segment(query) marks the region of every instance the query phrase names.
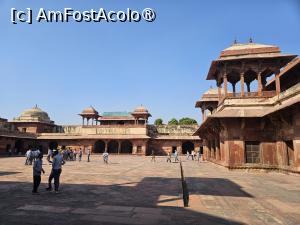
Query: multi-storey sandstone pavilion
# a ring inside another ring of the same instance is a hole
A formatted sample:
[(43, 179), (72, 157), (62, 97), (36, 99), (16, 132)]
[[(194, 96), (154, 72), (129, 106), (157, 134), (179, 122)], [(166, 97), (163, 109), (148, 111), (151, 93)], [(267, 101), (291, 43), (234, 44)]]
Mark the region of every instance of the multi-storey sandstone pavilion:
[[(235, 43), (230, 47), (223, 50), (218, 59), (212, 61), (206, 80), (216, 80), (217, 89), (211, 89), (204, 93), (201, 99), (196, 102), (196, 107), (201, 108), (203, 120), (199, 128), (195, 134), (203, 139), (205, 159), (232, 169), (239, 168), (276, 169), (295, 172), (300, 172), (300, 58), (295, 55), (283, 54), (277, 46), (253, 43), (251, 39), (249, 43), (243, 44)], [(228, 83), (233, 86), (229, 91)]]
[(132, 112), (104, 112), (100, 114), (92, 107), (85, 108), (79, 115), (82, 117), (82, 125), (56, 125), (45, 112), (36, 106), (31, 109), (25, 110), (19, 117), (15, 118), (11, 121), (4, 119), (0, 119), (0, 153), (7, 153), (10, 149), (14, 152), (19, 154), (23, 153), (29, 148), (38, 148), (46, 153), (48, 148), (52, 149), (57, 148), (71, 148), (74, 150), (82, 149), (84, 150), (91, 149), (92, 153), (101, 153), (106, 150), (110, 153), (123, 154), (121, 153), (146, 155), (152, 152), (163, 155), (169, 152), (177, 151), (184, 154), (188, 151), (191, 152), (193, 149), (197, 151), (201, 149), (201, 141), (199, 137), (193, 136), (198, 127), (197, 125), (173, 126), (163, 125), (157, 126), (148, 124), (148, 119), (151, 115), (144, 106), (139, 106)]

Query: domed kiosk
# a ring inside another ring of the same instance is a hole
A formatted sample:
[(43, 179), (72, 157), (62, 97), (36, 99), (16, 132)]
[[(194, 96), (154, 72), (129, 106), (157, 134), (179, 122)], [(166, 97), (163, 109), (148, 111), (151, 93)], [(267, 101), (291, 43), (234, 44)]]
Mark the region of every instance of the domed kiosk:
[(86, 118), (86, 125), (89, 125), (89, 121), (91, 118), (92, 122), (92, 126), (95, 120), (96, 122), (96, 126), (97, 124), (97, 120), (99, 116), (99, 114), (97, 110), (96, 110), (91, 106), (86, 108), (79, 114), (82, 118), (82, 125), (85, 125), (84, 122)]
[(12, 122), (16, 128), (17, 129), (22, 132), (35, 133), (46, 133), (53, 132), (53, 128), (55, 127), (54, 121), (51, 120), (47, 112), (46, 112), (41, 109), (40, 109), (37, 105), (32, 108), (23, 111), (19, 117), (14, 118)]
[(137, 107), (136, 107), (134, 111), (131, 113), (132, 115), (135, 119), (136, 124), (147, 124), (148, 122), (148, 118), (152, 116), (151, 115), (147, 109), (142, 105), (141, 105)]

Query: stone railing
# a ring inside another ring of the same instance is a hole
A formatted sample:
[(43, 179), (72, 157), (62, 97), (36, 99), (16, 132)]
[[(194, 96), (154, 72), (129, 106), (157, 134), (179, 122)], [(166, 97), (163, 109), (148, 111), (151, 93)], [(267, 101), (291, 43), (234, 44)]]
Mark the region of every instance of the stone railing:
[(236, 98), (251, 97), (255, 97), (253, 98), (260, 97), (267, 98), (274, 97), (276, 95), (276, 91), (262, 91), (261, 95), (259, 96), (258, 92), (245, 92), (243, 97), (241, 94), (242, 93), (227, 93), (226, 97), (223, 96), (223, 98)]
[(16, 130), (17, 131), (2, 131), (4, 130), (0, 131), (0, 136), (10, 136), (24, 138), (35, 138), (36, 136), (36, 134), (32, 133), (30, 133), (20, 132)]
[(130, 135), (140, 134), (145, 135), (147, 134), (147, 130), (145, 125), (130, 125), (132, 126), (126, 125), (97, 125), (93, 126), (61, 126), (62, 128), (62, 133), (69, 134), (78, 134), (93, 135), (97, 134), (108, 135)]
[(148, 125), (148, 131), (149, 135), (153, 136), (158, 135), (168, 135), (172, 136), (173, 135), (180, 136), (184, 136), (191, 135), (195, 133), (199, 126), (197, 125), (157, 125), (159, 126), (153, 125)]

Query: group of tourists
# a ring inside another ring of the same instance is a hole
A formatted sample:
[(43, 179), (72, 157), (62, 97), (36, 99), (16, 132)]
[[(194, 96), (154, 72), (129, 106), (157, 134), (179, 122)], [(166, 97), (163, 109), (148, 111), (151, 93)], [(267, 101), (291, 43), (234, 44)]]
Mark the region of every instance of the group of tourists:
[[(64, 161), (76, 161), (78, 157), (78, 161), (81, 161), (82, 157), (82, 151), (81, 149), (77, 150), (76, 149), (74, 150), (70, 148), (65, 149), (61, 150), (62, 158), (63, 156)], [(51, 154), (52, 149), (49, 149), (48, 152), (48, 158), (50, 153)]]
[[(52, 164), (52, 169), (48, 179), (48, 188), (45, 189), (48, 191), (52, 191), (52, 181), (54, 178), (54, 187), (55, 193), (58, 193), (59, 187), (59, 183), (60, 175), (62, 171), (62, 167), (65, 163), (63, 156), (58, 150), (52, 150), (50, 156), (48, 152), (47, 161)], [(32, 193), (34, 194), (38, 194), (38, 188), (40, 184), (41, 180), (41, 172), (45, 173), (45, 172), (42, 166), (43, 164), (43, 154), (40, 152), (33, 164), (33, 188)]]
[(25, 155), (26, 159), (25, 161), (25, 165), (32, 165), (32, 163), (36, 161), (36, 160), (39, 156), (41, 152), (39, 149), (33, 150), (30, 149), (26, 151)]
[[(196, 152), (193, 150), (192, 149), (191, 154), (188, 150), (186, 154), (186, 159), (189, 160), (189, 158), (192, 158), (192, 160), (197, 160), (199, 163), (202, 158), (202, 156), (200, 152), (201, 151)], [(169, 150), (169, 152), (167, 152), (167, 163), (172, 163), (172, 158), (174, 158), (174, 162), (179, 162), (178, 153), (178, 152), (176, 149), (172, 154)], [(156, 159), (155, 152), (156, 151), (152, 150), (151, 155), (151, 162), (156, 162)]]
[(168, 151), (167, 156), (167, 162), (172, 163), (172, 157), (173, 155), (174, 161), (175, 162), (179, 162), (178, 155), (178, 153), (176, 149), (172, 155), (170, 151), (169, 153)]
[(199, 162), (202, 157), (201, 153), (200, 152), (200, 151), (195, 152), (193, 149), (191, 152), (191, 154), (188, 150), (186, 154), (186, 159), (189, 160), (190, 156), (192, 160), (195, 160)]
[[(47, 160), (52, 166), (51, 172), (48, 179), (48, 188), (45, 189), (48, 191), (52, 191), (52, 180), (54, 180), (54, 189), (55, 193), (58, 193), (59, 187), (59, 183), (60, 175), (62, 171), (62, 165), (64, 165), (66, 161), (76, 161), (77, 159), (81, 163), (83, 152), (81, 148), (78, 150), (73, 150), (70, 148), (59, 151), (55, 149), (48, 149)], [(41, 174), (45, 172), (42, 166), (43, 164), (43, 154), (39, 149), (35, 150), (29, 149), (25, 155), (26, 159), (25, 161), (25, 165), (33, 165), (33, 187), (32, 194), (38, 194), (38, 188), (40, 184), (41, 180)], [(102, 155), (104, 164), (108, 164), (109, 155), (106, 150)], [(86, 152), (87, 156), (87, 162), (90, 162), (91, 150), (87, 148)]]
[[(54, 180), (54, 187), (55, 193), (58, 193), (59, 187), (59, 181), (62, 170), (62, 165), (64, 165), (66, 161), (76, 161), (78, 157), (79, 163), (82, 159), (83, 152), (81, 148), (78, 150), (73, 150), (70, 148), (59, 151), (55, 149), (54, 150), (48, 149), (47, 160), (52, 166), (51, 172), (48, 179), (48, 188), (45, 189), (48, 191), (52, 191), (52, 180)], [(33, 165), (33, 187), (32, 194), (38, 194), (38, 188), (40, 184), (41, 180), (41, 173), (45, 173), (45, 172), (42, 166), (43, 164), (43, 155), (41, 151), (37, 149), (33, 150), (29, 149), (25, 154), (26, 158), (25, 165)], [(186, 159), (188, 160), (190, 159), (200, 161), (201, 157), (200, 151), (196, 152), (192, 149), (191, 154), (188, 150), (186, 154)], [(172, 158), (174, 158), (174, 162), (179, 162), (178, 153), (176, 149), (173, 153), (169, 152), (167, 154), (167, 163), (172, 163)], [(104, 164), (108, 164), (109, 153), (106, 150), (102, 155)], [(86, 154), (87, 152), (87, 162), (90, 162), (91, 150), (87, 148)], [(154, 150), (152, 150), (151, 157), (151, 162), (156, 162), (155, 154)]]

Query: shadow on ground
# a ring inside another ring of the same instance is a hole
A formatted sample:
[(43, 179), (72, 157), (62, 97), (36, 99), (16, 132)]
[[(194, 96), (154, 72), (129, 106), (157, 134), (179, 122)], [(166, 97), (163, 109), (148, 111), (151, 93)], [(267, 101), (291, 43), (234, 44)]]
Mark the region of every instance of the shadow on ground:
[(22, 173), (20, 172), (16, 172), (4, 171), (0, 171), (0, 176), (14, 175), (15, 174)]
[[(240, 225), (244, 223), (242, 223), (203, 213), (196, 212), (189, 208), (184, 208), (169, 204), (169, 206), (161, 206), (161, 203), (173, 203), (178, 200), (181, 201), (179, 194), (181, 193), (180, 180), (175, 178), (146, 177), (138, 183), (132, 182), (109, 185), (73, 184), (61, 184), (61, 194), (55, 194), (44, 190), (46, 184), (41, 184), (40, 189), (40, 195), (31, 195), (32, 184), (24, 182), (0, 182), (0, 224), (10, 225), (11, 224), (28, 224), (35, 224), (52, 225), (55, 217), (55, 225), (64, 224), (122, 224), (181, 224), (202, 224), (209, 225), (214, 224), (221, 225), (225, 224)], [(188, 178), (188, 183), (193, 182), (190, 194), (201, 195), (217, 195), (228, 196), (251, 197), (236, 184), (226, 179), (212, 178)], [(124, 209), (128, 209), (129, 213), (125, 215), (122, 211), (118, 212), (118, 208)], [(103, 218), (111, 218), (111, 219), (103, 222)], [(75, 213), (83, 211), (87, 213)], [(167, 196), (167, 198), (162, 198), (162, 196)], [(111, 209), (106, 211), (102, 209)]]

